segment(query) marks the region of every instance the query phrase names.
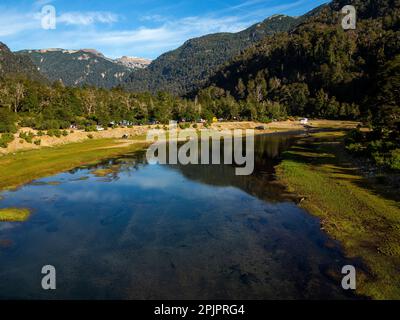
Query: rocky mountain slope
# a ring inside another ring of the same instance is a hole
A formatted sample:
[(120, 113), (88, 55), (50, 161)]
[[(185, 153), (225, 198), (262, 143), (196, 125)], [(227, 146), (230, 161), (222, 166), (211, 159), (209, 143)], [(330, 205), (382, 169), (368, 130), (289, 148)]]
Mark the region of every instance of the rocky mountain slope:
[(86, 85), (104, 88), (111, 88), (120, 85), (134, 68), (145, 68), (150, 62), (145, 59), (124, 57), (116, 60), (109, 59), (99, 52), (92, 49), (71, 50), (59, 49), (43, 49), (41, 50), (27, 50), (16, 52), (22, 58), (29, 58), (37, 67), (38, 71), (51, 81), (61, 81), (68, 86), (82, 86)]
[(31, 79), (41, 81), (45, 81), (45, 78), (38, 72), (36, 67), (30, 60), (29, 58), (23, 56), (17, 55), (10, 51), (10, 50), (4, 43), (0, 42), (0, 76), (16, 75), (20, 74), (26, 76)]

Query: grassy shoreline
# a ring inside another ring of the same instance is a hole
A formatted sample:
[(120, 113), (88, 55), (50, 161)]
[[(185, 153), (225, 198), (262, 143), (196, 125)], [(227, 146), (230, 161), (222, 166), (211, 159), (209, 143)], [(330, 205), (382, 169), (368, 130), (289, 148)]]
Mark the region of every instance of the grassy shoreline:
[(361, 257), (368, 268), (367, 273), (359, 270), (357, 293), (377, 299), (400, 299), (400, 276), (399, 272), (400, 258), (400, 209), (398, 199), (394, 199), (381, 192), (360, 174), (350, 158), (344, 151), (342, 131), (313, 133), (310, 137), (301, 140), (283, 155), (283, 161), (277, 168), (277, 178), (288, 187), (289, 191), (296, 193), (302, 199), (301, 206), (314, 215), (321, 219), (322, 228), (332, 237), (341, 242), (347, 255), (351, 257)]
[(114, 139), (97, 139), (95, 140), (90, 140), (53, 147), (49, 147), (10, 154), (0, 157), (0, 166), (2, 169), (0, 172), (0, 191), (5, 190), (13, 189), (37, 179), (52, 175), (84, 165), (90, 164), (94, 164), (104, 159), (140, 150), (145, 148), (147, 144), (139, 140), (131, 141), (121, 141)]
[[(142, 127), (128, 129), (114, 129), (94, 134), (94, 139), (80, 140), (62, 144), (55, 144), (51, 146), (43, 146), (32, 149), (22, 149), (13, 153), (9, 152), (0, 156), (0, 191), (16, 188), (37, 179), (52, 175), (84, 165), (93, 164), (104, 159), (143, 149), (148, 145), (145, 140), (145, 134), (147, 130)], [(306, 130), (297, 124), (284, 122), (282, 123), (275, 123), (271, 129), (256, 131), (256, 134), (266, 134), (298, 132)], [(257, 123), (244, 122), (242, 123), (219, 123), (214, 125), (213, 129), (218, 131), (224, 129), (230, 130), (235, 128), (246, 129), (255, 127)], [(116, 136), (121, 137), (123, 133), (131, 135), (132, 140), (123, 140), (113, 137)], [(80, 133), (76, 131), (75, 135), (80, 138)], [(107, 138), (103, 138), (104, 134)], [(60, 138), (58, 142), (62, 142)]]

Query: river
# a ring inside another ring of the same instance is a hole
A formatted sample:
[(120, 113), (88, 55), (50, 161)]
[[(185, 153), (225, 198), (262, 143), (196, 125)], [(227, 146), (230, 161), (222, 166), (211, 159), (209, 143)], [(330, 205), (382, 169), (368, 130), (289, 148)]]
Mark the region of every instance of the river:
[[(270, 135), (256, 137), (256, 151), (255, 172), (250, 176), (236, 176), (233, 165), (205, 165), (175, 166), (146, 164), (143, 151), (108, 160), (96, 166), (84, 167), (32, 182), (14, 191), (3, 192), (0, 208), (13, 207), (31, 208), (32, 212), (30, 219), (22, 223), (0, 223), (0, 299), (269, 299), (352, 299), (340, 286), (340, 269), (350, 262), (343, 256), (340, 246), (320, 230), (320, 222), (295, 204), (294, 198), (274, 179), (274, 169), (282, 152), (294, 141), (290, 135)], [(57, 290), (46, 291), (41, 288), (41, 270), (44, 265), (52, 265), (56, 268)], [(110, 169), (100, 176), (98, 169)]]

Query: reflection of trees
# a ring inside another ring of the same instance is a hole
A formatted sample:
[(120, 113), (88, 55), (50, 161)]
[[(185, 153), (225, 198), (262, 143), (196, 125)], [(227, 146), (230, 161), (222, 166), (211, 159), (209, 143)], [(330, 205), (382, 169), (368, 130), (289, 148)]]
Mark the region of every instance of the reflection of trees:
[[(252, 176), (236, 176), (235, 165), (169, 165), (168, 167), (179, 172), (188, 179), (202, 183), (215, 186), (226, 187), (233, 186), (263, 200), (272, 201), (280, 201), (293, 198), (285, 192), (285, 189), (274, 180), (274, 166), (278, 163), (280, 154), (289, 147), (292, 139), (291, 135), (269, 135), (255, 137), (255, 170)], [(118, 158), (105, 160), (97, 164), (87, 166), (83, 167), (91, 172), (99, 169), (104, 170), (109, 170), (105, 176), (103, 181), (114, 181), (118, 180), (121, 173), (128, 176), (147, 165), (146, 156), (146, 152), (142, 151), (138, 151)], [(221, 161), (223, 164), (223, 145), (221, 148)], [(77, 168), (69, 172), (74, 173), (84, 168)], [(158, 179), (155, 175), (154, 179)]]
[(215, 186), (234, 186), (246, 192), (263, 200), (270, 201), (281, 201), (293, 198), (285, 192), (285, 188), (276, 182), (273, 176), (274, 170), (274, 166), (278, 163), (278, 159), (282, 152), (288, 148), (292, 139), (290, 136), (274, 135), (262, 136), (256, 137), (255, 144), (255, 172), (250, 176), (237, 176), (235, 172), (235, 167), (231, 165), (171, 165), (170, 167), (180, 172), (188, 179), (202, 183)]
[(279, 158), (283, 151), (287, 150), (293, 140), (293, 136), (287, 135), (282, 134), (280, 135), (268, 135), (260, 136), (256, 137), (255, 142), (255, 172), (263, 172), (274, 173), (274, 166), (279, 162)]
[(290, 199), (290, 195), (285, 192), (285, 188), (279, 184), (268, 174), (254, 174), (250, 176), (236, 176), (234, 166), (226, 165), (189, 165), (185, 166), (179, 165), (172, 165), (171, 168), (178, 171), (190, 180), (213, 186), (226, 187), (232, 186), (240, 189), (251, 195), (263, 200), (270, 201), (281, 201)]

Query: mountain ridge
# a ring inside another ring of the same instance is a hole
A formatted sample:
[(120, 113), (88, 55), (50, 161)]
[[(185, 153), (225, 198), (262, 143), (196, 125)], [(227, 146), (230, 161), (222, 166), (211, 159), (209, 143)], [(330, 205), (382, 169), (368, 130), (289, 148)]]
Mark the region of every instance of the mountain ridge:
[(149, 67), (143, 70), (136, 70), (129, 75), (124, 86), (131, 91), (149, 91), (154, 93), (158, 91), (167, 91), (174, 94), (183, 95), (191, 91), (213, 74), (220, 66), (237, 55), (250, 46), (268, 35), (280, 32), (286, 32), (302, 21), (301, 17), (291, 17), (284, 15), (274, 15), (261, 22), (255, 24), (246, 29), (236, 33), (218, 33), (210, 34), (195, 38), (185, 41), (183, 45), (176, 49), (165, 53), (161, 55), (149, 65)]
[(46, 82), (47, 81), (37, 70), (34, 64), (28, 58), (14, 54), (7, 45), (0, 41), (0, 76), (4, 77), (9, 76), (22, 75), (34, 80), (42, 82)]
[(71, 86), (84, 86), (86, 85), (109, 89), (117, 86), (124, 82), (124, 78), (135, 68), (145, 68), (150, 63), (147, 59), (137, 58), (132, 58), (135, 62), (132, 61), (130, 57), (116, 59), (108, 58), (102, 53), (95, 49), (73, 49), (51, 48), (45, 49), (34, 49), (17, 51), (15, 54), (21, 57), (25, 57), (31, 60), (41, 74), (51, 81), (61, 81), (64, 85)]

